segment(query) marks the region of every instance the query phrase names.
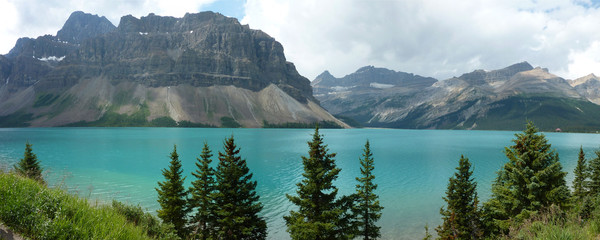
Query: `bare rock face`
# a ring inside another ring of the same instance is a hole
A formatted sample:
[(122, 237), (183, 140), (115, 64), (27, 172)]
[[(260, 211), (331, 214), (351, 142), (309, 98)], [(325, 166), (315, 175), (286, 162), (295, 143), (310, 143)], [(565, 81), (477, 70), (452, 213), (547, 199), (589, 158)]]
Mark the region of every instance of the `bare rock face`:
[(57, 71), (49, 77), (51, 87), (73, 84), (79, 79), (101, 75), (110, 79), (115, 84), (124, 81), (132, 81), (153, 87), (187, 84), (197, 87), (205, 87), (215, 85), (231, 85), (256, 91), (260, 90), (273, 83), (299, 101), (304, 102), (313, 98), (309, 80), (299, 75), (292, 64), (286, 61), (281, 44), (261, 31), (251, 29), (238, 23), (236, 19), (210, 12), (194, 14), (186, 14), (183, 18), (163, 17), (152, 14), (140, 19), (130, 16), (123, 16), (116, 31), (86, 41), (72, 54), (67, 57), (63, 66), (58, 66)]
[[(273, 124), (292, 122), (307, 123), (318, 121), (339, 121), (319, 107), (313, 96), (309, 80), (299, 75), (292, 63), (286, 61), (281, 44), (262, 31), (250, 29), (247, 25), (242, 25), (235, 19), (211, 12), (188, 14), (181, 18), (164, 17), (153, 14), (138, 19), (130, 15), (122, 17), (118, 27), (114, 27), (106, 18), (75, 11), (55, 37), (48, 35), (35, 39), (21, 38), (9, 54), (0, 57), (0, 99), (7, 100), (0, 103), (0, 119), (20, 119), (28, 115), (27, 123), (33, 126), (54, 126), (70, 124), (77, 122), (91, 122), (107, 118), (111, 114), (121, 114), (126, 117), (141, 111), (145, 120), (150, 121), (156, 118), (167, 117), (171, 119), (220, 126), (222, 117), (233, 119), (244, 126), (261, 127), (264, 121)], [(205, 89), (217, 86), (236, 88), (254, 104), (250, 109), (241, 101), (233, 101), (235, 94), (224, 97), (211, 96), (215, 99), (204, 113), (197, 110), (203, 102), (198, 102), (199, 96), (181, 99), (181, 110), (165, 111), (165, 106), (171, 106), (174, 98), (162, 99), (156, 97), (157, 89), (193, 89), (197, 92), (215, 93)], [(257, 105), (268, 101), (251, 100), (259, 97), (245, 91), (261, 93), (266, 89), (276, 89), (288, 97), (273, 98), (274, 104), (303, 110), (274, 112)], [(242, 104), (246, 107), (223, 104), (217, 101), (227, 101)], [(244, 109), (236, 114), (235, 109)], [(291, 107), (298, 104), (305, 107)]]

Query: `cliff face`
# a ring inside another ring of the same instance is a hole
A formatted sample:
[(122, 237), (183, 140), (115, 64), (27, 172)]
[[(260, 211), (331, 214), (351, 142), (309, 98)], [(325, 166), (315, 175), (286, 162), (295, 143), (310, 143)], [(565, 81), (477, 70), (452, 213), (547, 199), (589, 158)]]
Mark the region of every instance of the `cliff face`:
[(56, 36), (47, 35), (36, 38), (19, 38), (15, 46), (6, 56), (2, 56), (3, 60), (0, 60), (0, 74), (5, 81), (1, 86), (10, 92), (15, 92), (47, 79), (47, 75), (63, 60), (70, 54), (79, 48), (79, 44), (88, 39), (113, 31), (116, 27), (105, 18), (81, 12), (73, 12)]
[(232, 85), (243, 88), (258, 91), (273, 83), (299, 101), (306, 103), (307, 99), (312, 99), (312, 91), (309, 80), (299, 75), (292, 63), (286, 62), (282, 45), (266, 34), (258, 30), (252, 30), (238, 23), (236, 19), (209, 12), (194, 14), (187, 14), (182, 18), (162, 17), (151, 14), (140, 19), (130, 16), (122, 17), (119, 26), (115, 31), (86, 41), (75, 51), (65, 59), (65, 64), (58, 66), (55, 72), (49, 76), (49, 87), (67, 87), (75, 83), (80, 79), (101, 75), (110, 79), (114, 83), (125, 81), (131, 81), (153, 87), (174, 86), (181, 84), (188, 84), (195, 87), (205, 87), (215, 85)]
[[(31, 115), (30, 123), (34, 126), (54, 126), (83, 121), (96, 121), (107, 113), (132, 114), (147, 105), (158, 104), (170, 105), (169, 101), (151, 97), (156, 89), (175, 89), (186, 88), (201, 89), (223, 86), (232, 86), (242, 91), (261, 92), (267, 89), (277, 89), (310, 111), (300, 116), (285, 111), (278, 117), (276, 112), (266, 111), (261, 105), (252, 105), (251, 109), (270, 113), (247, 122), (248, 115), (239, 115), (237, 119), (231, 109), (239, 106), (216, 103), (211, 111), (196, 111), (193, 106), (199, 107), (205, 103), (196, 102), (195, 98), (182, 100), (182, 105), (188, 106), (176, 114), (160, 108), (151, 108), (146, 120), (167, 116), (177, 120), (220, 125), (219, 118), (228, 117), (244, 122), (246, 127), (261, 127), (264, 120), (270, 123), (329, 121), (338, 121), (330, 115), (318, 113), (309, 80), (299, 75), (292, 63), (286, 61), (281, 44), (262, 31), (250, 29), (247, 25), (242, 25), (235, 19), (211, 12), (187, 14), (182, 18), (163, 17), (152, 14), (139, 19), (129, 15), (122, 17), (118, 27), (114, 27), (106, 18), (75, 11), (55, 36), (45, 36), (34, 39), (24, 38), (19, 40), (13, 50), (5, 56), (0, 56), (0, 75), (5, 81), (0, 84), (0, 98), (5, 100), (0, 106), (0, 116)], [(120, 96), (121, 87), (137, 93)], [(88, 86), (98, 86), (98, 93), (89, 90)], [(255, 117), (264, 114), (251, 111)], [(78, 89), (89, 94), (82, 94), (73, 89)], [(218, 98), (224, 102), (230, 98)], [(251, 100), (256, 104), (265, 102)], [(142, 91), (148, 95), (139, 95)], [(79, 109), (73, 112), (70, 108)]]

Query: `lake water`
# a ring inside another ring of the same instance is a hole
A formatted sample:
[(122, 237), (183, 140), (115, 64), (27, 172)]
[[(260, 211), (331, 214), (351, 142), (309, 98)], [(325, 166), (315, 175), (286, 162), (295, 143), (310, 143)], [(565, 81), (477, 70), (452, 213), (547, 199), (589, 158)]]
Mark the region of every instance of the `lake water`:
[[(194, 162), (200, 153), (204, 140), (208, 142), (215, 157), (222, 148), (222, 141), (232, 134), (258, 184), (257, 191), (264, 206), (262, 214), (267, 219), (269, 239), (289, 239), (283, 218), (293, 207), (284, 194), (295, 194), (303, 170), (301, 156), (307, 156), (308, 148), (307, 143), (315, 130), (307, 129), (204, 129), (158, 128), (26, 128), (22, 129), (0, 129), (0, 168), (6, 169), (23, 156), (25, 142), (29, 140), (45, 170), (45, 176), (51, 186), (60, 185), (74, 193), (104, 202), (113, 199), (133, 204), (139, 204), (148, 211), (155, 212), (158, 207), (156, 192), (157, 181), (162, 181), (161, 169), (168, 166), (170, 153), (175, 143), (187, 177), (186, 184), (193, 180), (191, 172), (195, 170)], [(507, 161), (503, 152), (504, 147), (512, 144), (515, 132), (493, 131), (405, 130), (375, 129), (323, 129), (324, 140), (330, 151), (337, 153), (336, 163), (342, 170), (335, 184), (340, 190), (340, 194), (352, 193), (356, 184), (355, 177), (359, 176), (359, 161), (365, 141), (370, 139), (375, 161), (375, 173), (381, 205), (385, 208), (379, 223), (384, 239), (415, 239), (424, 237), (424, 227), (427, 223), (432, 231), (440, 222), (439, 208), (445, 204), (442, 199), (449, 179), (455, 171), (462, 153), (472, 161), (480, 199), (485, 200), (489, 197), (491, 184), (496, 175), (496, 171)], [(600, 144), (600, 134), (546, 133), (547, 138), (560, 155), (564, 170), (568, 172), (567, 183), (571, 182), (579, 148), (583, 146), (587, 156), (591, 157)]]

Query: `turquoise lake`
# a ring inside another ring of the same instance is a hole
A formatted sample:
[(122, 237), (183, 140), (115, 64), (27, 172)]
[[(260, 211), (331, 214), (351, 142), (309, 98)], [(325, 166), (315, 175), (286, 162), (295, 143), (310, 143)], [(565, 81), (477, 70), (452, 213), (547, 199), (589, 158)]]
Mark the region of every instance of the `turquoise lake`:
[[(132, 204), (138, 204), (150, 212), (155, 212), (158, 207), (155, 188), (158, 181), (162, 181), (161, 169), (167, 167), (170, 153), (175, 143), (187, 177), (186, 184), (193, 180), (191, 172), (195, 170), (195, 162), (205, 141), (210, 145), (216, 167), (216, 153), (222, 150), (222, 141), (232, 134), (258, 184), (257, 191), (264, 206), (262, 213), (268, 224), (269, 239), (289, 239), (283, 218), (293, 207), (284, 194), (295, 194), (297, 182), (301, 181), (302, 167), (301, 156), (307, 156), (308, 144), (314, 129), (248, 129), (154, 128), (25, 128), (21, 129), (0, 129), (0, 168), (7, 169), (22, 157), (27, 139), (33, 145), (33, 149), (45, 170), (45, 177), (52, 186), (60, 185), (72, 192), (103, 203), (115, 199)], [(432, 230), (441, 223), (439, 210), (444, 204), (442, 199), (449, 179), (455, 171), (462, 153), (472, 161), (480, 199), (485, 201), (489, 197), (491, 184), (501, 166), (507, 161), (503, 153), (504, 147), (511, 145), (515, 132), (495, 131), (407, 130), (379, 129), (321, 129), (330, 151), (337, 153), (336, 163), (342, 170), (335, 184), (340, 190), (340, 194), (353, 193), (360, 172), (358, 159), (366, 140), (370, 140), (375, 160), (375, 181), (379, 186), (377, 192), (384, 208), (382, 217), (379, 222), (384, 239), (415, 239), (424, 237), (424, 227), (427, 223)], [(576, 164), (579, 147), (583, 146), (586, 156), (591, 157), (600, 145), (600, 134), (545, 133), (553, 147), (559, 152), (564, 171), (568, 172), (566, 181), (570, 184), (573, 178), (572, 172)]]

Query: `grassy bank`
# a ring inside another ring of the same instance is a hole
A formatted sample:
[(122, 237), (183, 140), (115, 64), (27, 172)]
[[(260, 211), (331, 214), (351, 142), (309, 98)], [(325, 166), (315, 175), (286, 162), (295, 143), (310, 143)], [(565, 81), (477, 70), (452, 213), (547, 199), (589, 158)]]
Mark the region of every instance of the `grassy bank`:
[(116, 202), (111, 206), (92, 204), (87, 200), (69, 194), (59, 189), (51, 189), (33, 180), (10, 174), (0, 172), (0, 198), (2, 202), (0, 206), (0, 221), (13, 230), (27, 237), (34, 239), (171, 239), (175, 238), (169, 226), (164, 225), (148, 214), (144, 214), (141, 208), (124, 205)]
[(573, 207), (566, 211), (553, 207), (539, 212), (534, 215), (523, 223), (512, 227), (507, 235), (502, 237), (501, 239), (555, 239), (598, 239), (600, 236), (600, 198), (595, 198), (587, 199), (582, 202), (577, 201)]

